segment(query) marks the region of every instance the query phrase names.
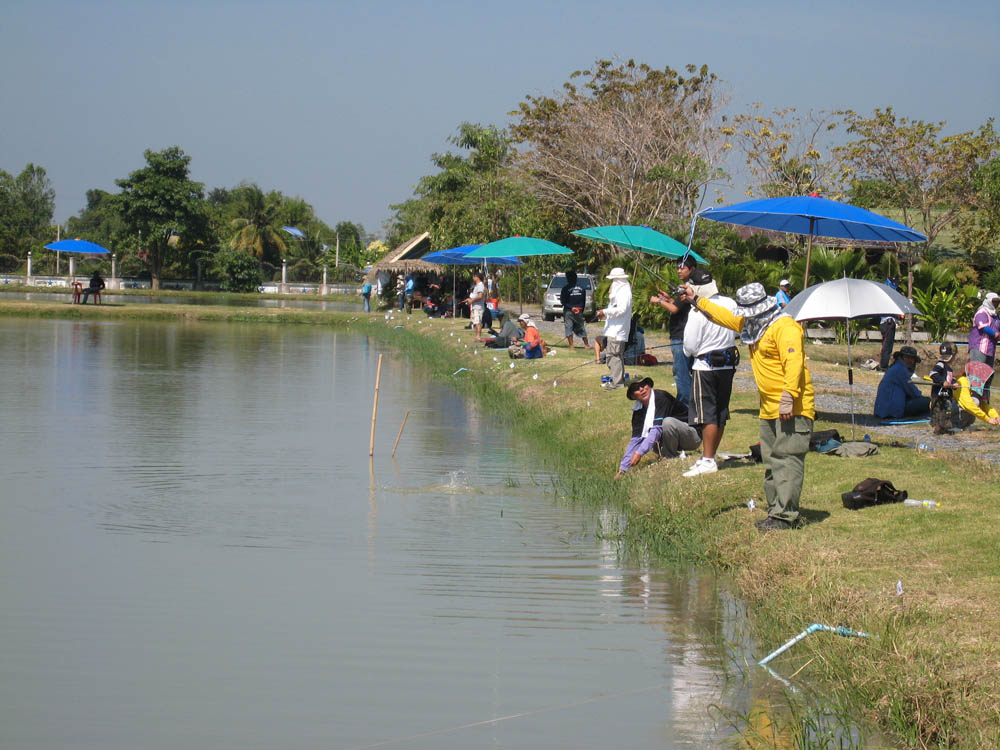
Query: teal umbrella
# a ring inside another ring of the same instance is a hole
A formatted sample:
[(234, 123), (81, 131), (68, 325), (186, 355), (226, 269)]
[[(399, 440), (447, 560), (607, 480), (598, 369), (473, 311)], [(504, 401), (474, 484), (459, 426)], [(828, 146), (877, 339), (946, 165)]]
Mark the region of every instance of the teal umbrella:
[[(571, 250), (565, 247), (547, 240), (529, 237), (515, 236), (485, 244), (465, 255), (466, 259), (500, 257), (512, 258), (524, 256), (559, 255), (572, 254)], [(523, 312), (523, 295), (520, 278), (520, 265), (518, 269), (520, 311)]]
[(547, 240), (529, 237), (514, 236), (482, 245), (476, 249), (466, 254), (465, 258), (516, 257), (567, 254), (572, 254), (572, 250)]
[(690, 253), (685, 245), (665, 234), (646, 226), (634, 225), (609, 225), (576, 230), (572, 234), (600, 242), (635, 251), (639, 251), (666, 258), (679, 259), (688, 254), (700, 263), (707, 265), (707, 261), (692, 250)]

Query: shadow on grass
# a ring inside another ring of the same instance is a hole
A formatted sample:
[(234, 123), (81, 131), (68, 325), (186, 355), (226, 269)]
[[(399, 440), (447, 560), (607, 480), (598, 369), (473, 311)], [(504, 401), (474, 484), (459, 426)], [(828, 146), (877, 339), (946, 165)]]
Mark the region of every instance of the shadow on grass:
[(799, 513), (800, 514), (799, 527), (816, 523), (819, 523), (829, 518), (831, 514), (826, 511), (806, 509), (800, 508)]

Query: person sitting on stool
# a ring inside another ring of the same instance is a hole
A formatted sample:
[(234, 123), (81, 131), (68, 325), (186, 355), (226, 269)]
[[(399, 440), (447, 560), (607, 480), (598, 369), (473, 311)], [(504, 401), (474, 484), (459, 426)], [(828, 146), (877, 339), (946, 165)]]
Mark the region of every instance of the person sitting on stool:
[(94, 273), (89, 282), (89, 286), (82, 290), (82, 297), (81, 304), (86, 304), (90, 294), (97, 294), (105, 288), (105, 282), (100, 275), (99, 271), (95, 270)]
[(929, 416), (930, 398), (921, 395), (919, 389), (910, 381), (920, 357), (912, 346), (903, 346), (893, 355), (894, 361), (885, 374), (879, 384), (874, 405), (874, 415), (883, 419), (898, 419)]

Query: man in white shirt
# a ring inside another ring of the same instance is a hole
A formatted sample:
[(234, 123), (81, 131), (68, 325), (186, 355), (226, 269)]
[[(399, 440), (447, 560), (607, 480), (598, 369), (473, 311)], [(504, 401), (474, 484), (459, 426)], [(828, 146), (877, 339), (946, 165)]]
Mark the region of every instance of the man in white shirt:
[(482, 323), (485, 306), (485, 287), (482, 273), (477, 271), (473, 275), (474, 286), (469, 296), (464, 302), (468, 303), (470, 307), (470, 321), (475, 330), (477, 341), (481, 341)]
[[(729, 406), (735, 369), (739, 361), (739, 354), (735, 344), (735, 332), (714, 323), (702, 311), (692, 308), (684, 329), (684, 353), (692, 359), (692, 388), (688, 423), (701, 429), (703, 456), (682, 476), (692, 477), (717, 471), (716, 452), (723, 436), (725, 425), (729, 417)], [(730, 311), (736, 310), (736, 303), (733, 299), (720, 295), (717, 286), (709, 272), (703, 269), (695, 269), (689, 281), (698, 296), (706, 298)]]
[(628, 276), (622, 267), (614, 267), (606, 278), (612, 281), (609, 293), (609, 302), (608, 307), (597, 312), (597, 318), (605, 320), (604, 335), (607, 339), (606, 359), (611, 375), (611, 382), (604, 385), (607, 390), (621, 388), (624, 384), (624, 363), (623, 356), (627, 343), (632, 314), (632, 292)]

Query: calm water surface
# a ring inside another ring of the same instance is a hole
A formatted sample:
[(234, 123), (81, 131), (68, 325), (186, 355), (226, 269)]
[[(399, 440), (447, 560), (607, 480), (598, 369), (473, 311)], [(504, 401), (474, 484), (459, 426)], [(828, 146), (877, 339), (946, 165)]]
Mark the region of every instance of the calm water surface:
[[(718, 746), (728, 732), (716, 709), (748, 711), (747, 688), (722, 676), (716, 639), (734, 639), (737, 607), (713, 579), (625, 563), (596, 533), (619, 523), (615, 511), (577, 507), (557, 495), (552, 478), (508, 431), (391, 351), (384, 359), (374, 465), (366, 455), (377, 347), (347, 332), (257, 326), (0, 320), (2, 395), (0, 521), (0, 747), (33, 750), (53, 748), (701, 748)], [(411, 411), (395, 460), (388, 457), (405, 410)]]

